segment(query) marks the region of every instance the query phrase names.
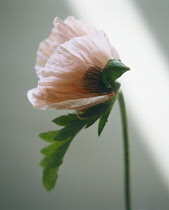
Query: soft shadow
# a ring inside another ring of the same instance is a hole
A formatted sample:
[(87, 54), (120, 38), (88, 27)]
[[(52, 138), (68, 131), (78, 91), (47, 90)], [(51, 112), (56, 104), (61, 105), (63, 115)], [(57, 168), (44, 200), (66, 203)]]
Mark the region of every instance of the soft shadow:
[(169, 35), (168, 37), (169, 31), (169, 26), (168, 28), (169, 22), (169, 1), (167, 0), (160, 0), (162, 1), (156, 0), (132, 0), (141, 14), (144, 19), (146, 23), (152, 31), (152, 33), (158, 42), (159, 45), (164, 52), (165, 55), (168, 60), (169, 54)]

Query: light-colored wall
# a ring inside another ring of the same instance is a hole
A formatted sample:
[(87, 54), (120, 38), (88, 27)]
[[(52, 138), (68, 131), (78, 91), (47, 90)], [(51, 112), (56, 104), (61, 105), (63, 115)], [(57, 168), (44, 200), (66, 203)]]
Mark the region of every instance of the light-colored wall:
[[(0, 20), (1, 46), (0, 50), (1, 58), (0, 66), (1, 114), (1, 119), (0, 174), (0, 209), (7, 210), (73, 210), (108, 210), (112, 209), (123, 210), (123, 185), (122, 142), (120, 128), (119, 110), (117, 104), (111, 114), (109, 122), (101, 137), (97, 138), (97, 125), (80, 133), (76, 138), (72, 144), (61, 168), (57, 185), (54, 191), (47, 193), (43, 187), (41, 181), (41, 167), (38, 165), (42, 157), (40, 153), (40, 149), (47, 145), (38, 138), (39, 133), (57, 128), (54, 124), (50, 123), (51, 120), (60, 115), (68, 112), (64, 111), (42, 111), (34, 110), (27, 100), (26, 94), (27, 90), (36, 86), (37, 80), (34, 70), (34, 66), (37, 46), (41, 40), (47, 37), (52, 27), (52, 22), (55, 16), (57, 16), (63, 19), (69, 15), (77, 16), (65, 1), (61, 0), (14, 0), (6, 0), (0, 2)], [(166, 187), (142, 142), (142, 136), (135, 124), (131, 121), (131, 116), (129, 115), (132, 161), (132, 184), (134, 205), (135, 209), (156, 210), (168, 210), (169, 206), (168, 195)]]

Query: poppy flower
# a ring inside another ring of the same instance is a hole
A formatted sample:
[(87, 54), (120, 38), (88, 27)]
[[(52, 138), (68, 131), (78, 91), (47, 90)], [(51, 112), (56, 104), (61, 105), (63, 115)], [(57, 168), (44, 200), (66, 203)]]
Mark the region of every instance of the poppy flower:
[(110, 59), (119, 59), (119, 55), (115, 49), (110, 43), (108, 38), (104, 32), (96, 30), (94, 27), (89, 26), (80, 20), (77, 20), (73, 17), (69, 17), (63, 21), (57, 18), (53, 21), (54, 26), (49, 37), (40, 43), (37, 53), (37, 58), (35, 67), (38, 78), (39, 76), (38, 86), (31, 90), (29, 90), (27, 95), (34, 108), (45, 110), (52, 109), (62, 109), (82, 111), (109, 100), (115, 95), (114, 91), (105, 85), (102, 78), (102, 71)]
[[(36, 73), (39, 79), (37, 87), (28, 91), (27, 95), (34, 108), (45, 110), (52, 109), (60, 109), (75, 110), (79, 112), (58, 117), (52, 121), (63, 129), (41, 133), (39, 136), (44, 140), (51, 144), (40, 151), (44, 156), (41, 162), (43, 169), (43, 183), (45, 187), (49, 191), (53, 189), (57, 180), (59, 168), (63, 161), (64, 156), (73, 139), (84, 127), (87, 128), (94, 124), (99, 118), (98, 129), (98, 135), (100, 136), (108, 120), (109, 115), (117, 98), (119, 99), (120, 109), (122, 114), (124, 143), (128, 141), (127, 134), (127, 126), (126, 115), (123, 96), (120, 90), (120, 85), (116, 80), (124, 73), (130, 69), (122, 63), (116, 50), (110, 43), (108, 38), (103, 31), (99, 31), (83, 22), (72, 17), (68, 17), (63, 21), (56, 17), (54, 21), (54, 26), (49, 37), (40, 43), (37, 53), (36, 66), (35, 64)], [(125, 155), (126, 161), (125, 160), (126, 186), (126, 202), (129, 197), (129, 156)], [(127, 145), (124, 154), (129, 154)], [(126, 206), (130, 206), (127, 202)]]

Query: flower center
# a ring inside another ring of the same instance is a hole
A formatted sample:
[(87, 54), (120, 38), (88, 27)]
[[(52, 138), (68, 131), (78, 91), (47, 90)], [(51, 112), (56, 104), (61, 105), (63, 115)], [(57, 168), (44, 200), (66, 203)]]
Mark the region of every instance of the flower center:
[(102, 69), (98, 68), (100, 67), (94, 66), (96, 67), (90, 67), (85, 74), (83, 80), (83, 87), (88, 91), (91, 93), (95, 93), (104, 94), (110, 93), (112, 90), (111, 88), (107, 88), (104, 83), (102, 79)]

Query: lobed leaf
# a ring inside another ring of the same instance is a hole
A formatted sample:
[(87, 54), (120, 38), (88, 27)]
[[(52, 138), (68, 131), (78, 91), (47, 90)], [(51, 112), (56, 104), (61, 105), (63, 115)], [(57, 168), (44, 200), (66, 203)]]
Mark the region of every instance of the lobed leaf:
[(56, 141), (61, 141), (69, 139), (76, 137), (75, 136), (79, 131), (80, 130), (83, 128), (86, 123), (86, 121), (78, 119), (79, 120), (75, 120), (73, 123), (73, 124), (67, 126), (60, 130), (58, 134), (56, 135), (55, 140)]
[(42, 159), (41, 164), (42, 168), (43, 166), (43, 183), (46, 189), (49, 191), (53, 189), (57, 180), (59, 167), (63, 163), (63, 159), (66, 152), (71, 142), (70, 140), (66, 140), (66, 141), (59, 142), (53, 141), (55, 142), (51, 145), (45, 148), (40, 152), (46, 156)]
[(99, 124), (98, 127), (98, 135), (100, 136), (105, 126), (108, 121), (108, 118), (110, 114), (114, 104), (117, 98), (117, 96), (115, 96), (111, 99), (111, 103), (109, 104), (109, 108), (107, 110), (100, 118)]
[(41, 163), (42, 168), (43, 166), (43, 183), (45, 188), (49, 191), (53, 189), (57, 180), (59, 168), (63, 161), (63, 159), (67, 150), (70, 145), (70, 144), (73, 139), (81, 129), (85, 126), (86, 122), (85, 120), (81, 120), (77, 118), (77, 119), (72, 121), (74, 122), (70, 125), (65, 126), (64, 128), (58, 131), (53, 131), (41, 134), (40, 135), (41, 138), (47, 141), (53, 143), (48, 146), (42, 149), (41, 153), (46, 156), (42, 159)]
[(69, 115), (64, 115), (57, 118), (52, 121), (53, 122), (58, 125), (61, 126), (67, 126), (72, 124), (73, 122), (74, 121), (78, 119), (77, 114), (67, 114)]
[(107, 110), (109, 110), (110, 107), (112, 102), (112, 99), (109, 100), (103, 103), (97, 104), (97, 105), (90, 108), (84, 111), (78, 113), (78, 115), (80, 119), (91, 120), (93, 118), (98, 118), (102, 116)]
[(53, 142), (56, 136), (59, 132), (60, 131), (48, 131), (50, 132), (46, 132), (39, 134), (39, 137), (45, 141), (49, 142)]
[(100, 117), (101, 116), (96, 116), (98, 117), (92, 117), (91, 119), (87, 119), (89, 120), (87, 121), (85, 129), (93, 125)]
[(83, 112), (80, 112), (79, 115), (75, 114), (71, 114), (62, 116), (55, 119), (52, 121), (58, 125), (64, 126), (63, 128), (57, 131), (52, 131), (44, 133), (41, 133), (39, 136), (44, 140), (51, 143), (50, 145), (42, 149), (41, 152), (45, 157), (43, 158), (41, 162), (41, 166), (43, 167), (43, 183), (45, 188), (49, 191), (53, 189), (56, 183), (58, 175), (59, 168), (63, 162), (63, 159), (66, 153), (66, 152), (74, 138), (83, 127), (87, 128), (94, 124), (100, 117), (98, 132), (99, 136), (102, 132), (104, 128), (114, 103), (115, 102), (117, 97), (115, 95), (113, 98), (105, 103), (100, 104), (95, 106), (90, 109)]
[(46, 167), (45, 169), (44, 167), (43, 174), (43, 183), (45, 188), (49, 191), (51, 191), (54, 187), (57, 180), (58, 174), (58, 169), (59, 169), (58, 167), (54, 168), (50, 168)]

